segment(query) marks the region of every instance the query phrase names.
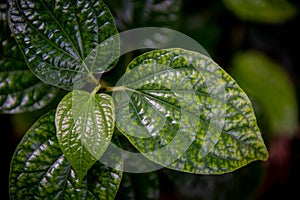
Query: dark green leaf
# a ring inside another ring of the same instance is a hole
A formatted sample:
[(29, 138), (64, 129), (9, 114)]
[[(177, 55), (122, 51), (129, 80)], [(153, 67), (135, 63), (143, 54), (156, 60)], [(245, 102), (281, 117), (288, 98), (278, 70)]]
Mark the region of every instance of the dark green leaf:
[(286, 21), (290, 19), (295, 16), (296, 12), (296, 8), (290, 3), (286, 0), (257, 0), (259, 1), (251, 0), (223, 0), (224, 4), (235, 14), (239, 17), (243, 19), (248, 20), (259, 22), (270, 23), (281, 23)]
[(93, 73), (100, 73), (111, 69), (114, 64), (111, 62), (118, 58), (119, 44), (118, 37), (109, 38), (117, 33), (113, 19), (109, 10), (102, 1), (94, 0), (86, 0), (82, 1), (76, 0), (55, 1), (45, 0), (47, 1), (39, 0), (35, 1), (25, 0), (16, 1), (10, 0), (9, 18), (10, 26), (32, 72), (38, 77), (45, 82), (62, 88), (68, 90), (72, 90), (76, 82), (76, 88), (80, 88), (88, 81), (97, 82)]
[(64, 154), (72, 165), (76, 172), (80, 180), (84, 177), (88, 170), (104, 153), (110, 143), (112, 135), (113, 135), (115, 119), (115, 112), (112, 97), (105, 94), (100, 94), (90, 93), (83, 91), (75, 90), (68, 93), (61, 101), (58, 106), (56, 114), (56, 124), (58, 141)]
[(285, 71), (276, 63), (261, 53), (253, 51), (243, 52), (236, 54), (233, 58), (233, 65), (232, 72), (237, 81), (245, 90), (251, 96), (260, 104), (268, 119), (271, 130), (273, 133), (288, 134), (295, 134), (298, 127), (298, 106), (294, 87)]
[(131, 62), (127, 72), (121, 81), (115, 95), (117, 103), (117, 126), (138, 150), (151, 160), (166, 167), (187, 172), (206, 174), (218, 174), (232, 171), (245, 165), (254, 160), (264, 160), (268, 159), (268, 153), (262, 139), (250, 101), (244, 92), (227, 73), (209, 58), (198, 53), (180, 49), (166, 49), (153, 51), (142, 55)]
[(61, 151), (56, 136), (54, 119), (55, 121), (55, 112), (52, 111), (39, 119), (28, 131), (17, 148), (14, 155), (11, 163), (10, 182), (10, 195), (11, 199), (104, 199), (102, 200), (113, 199), (118, 189), (122, 176), (122, 172), (107, 167), (98, 162), (90, 169), (87, 175), (81, 183), (76, 177), (75, 173), (70, 164)]
[(0, 112), (5, 113), (16, 113), (36, 110), (41, 108), (48, 104), (56, 95), (57, 89), (43, 83), (39, 80), (31, 73), (26, 64), (9, 29), (7, 22), (6, 8), (6, 4), (0, 4), (0, 73)]

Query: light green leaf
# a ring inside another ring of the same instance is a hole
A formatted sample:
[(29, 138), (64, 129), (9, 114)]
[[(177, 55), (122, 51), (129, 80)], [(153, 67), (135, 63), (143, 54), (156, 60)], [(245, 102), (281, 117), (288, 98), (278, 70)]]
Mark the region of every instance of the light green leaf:
[(94, 0), (86, 0), (82, 1), (76, 0), (55, 1), (45, 0), (30, 1), (26, 0), (19, 1), (9, 0), (9, 17), (10, 27), (24, 56), (29, 67), (35, 75), (45, 82), (62, 88), (68, 90), (75, 88), (80, 88), (88, 81), (97, 82), (93, 73), (103, 73), (113, 67), (118, 56), (119, 48), (119, 41), (117, 36), (113, 37), (117, 32), (112, 16), (108, 8), (102, 1)]
[(0, 113), (17, 113), (31, 111), (39, 109), (45, 106), (55, 97), (57, 93), (57, 89), (43, 83), (36, 78), (30, 71), (27, 66), (25, 61), (22, 57), (22, 55), (18, 48), (16, 43), (10, 32), (7, 22), (6, 8), (6, 4), (1, 3), (0, 6)]
[(295, 7), (290, 3), (286, 0), (223, 0), (224, 4), (235, 14), (239, 17), (243, 19), (257, 22), (272, 23), (282, 23), (290, 19), (296, 15), (297, 11)]
[(38, 120), (28, 131), (18, 146), (16, 150), (11, 163), (10, 180), (10, 185), (9, 187), (11, 199), (92, 199), (114, 199), (121, 181), (122, 172), (108, 167), (98, 162), (90, 169), (87, 175), (81, 183), (77, 178), (74, 171), (64, 155), (61, 151), (57, 139), (55, 131), (55, 112), (51, 111)]
[(247, 52), (243, 52), (236, 54), (233, 58), (233, 64), (232, 73), (238, 82), (245, 90), (251, 96), (260, 104), (267, 117), (272, 133), (283, 134), (295, 134), (298, 127), (298, 109), (297, 100), (293, 84), (292, 84), (288, 75), (278, 64), (261, 53), (254, 51), (249, 51)]
[(110, 143), (112, 135), (113, 135), (115, 119), (115, 113), (113, 101), (110, 95), (90, 93), (83, 91), (75, 90), (70, 92), (62, 99), (57, 108), (56, 117), (56, 124), (58, 141), (64, 154), (69, 161), (76, 172), (80, 180), (82, 180), (88, 170), (104, 153)]
[(116, 117), (117, 126), (136, 148), (149, 159), (166, 167), (187, 172), (203, 174), (218, 174), (232, 171), (245, 165), (254, 160), (264, 160), (268, 159), (268, 153), (261, 136), (250, 101), (244, 92), (228, 74), (209, 58), (198, 53), (180, 49), (166, 49), (149, 52), (135, 59), (130, 63), (129, 68), (116, 89), (114, 96), (118, 105)]

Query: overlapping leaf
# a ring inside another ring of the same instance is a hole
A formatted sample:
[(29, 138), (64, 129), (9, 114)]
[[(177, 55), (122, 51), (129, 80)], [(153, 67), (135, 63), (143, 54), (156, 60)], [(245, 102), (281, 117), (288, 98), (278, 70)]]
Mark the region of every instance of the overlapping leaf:
[(101, 73), (108, 70), (114, 65), (114, 61), (118, 58), (119, 44), (118, 37), (110, 37), (117, 33), (110, 11), (102, 1), (94, 0), (83, 0), (85, 1), (73, 0), (60, 1), (40, 0), (36, 1), (26, 0), (17, 1), (9, 0), (9, 17), (10, 27), (24, 56), (30, 68), (36, 76), (47, 83), (60, 87), (67, 90), (72, 90), (76, 82), (76, 88), (80, 88), (88, 81), (96, 82), (93, 73)]
[(7, 22), (6, 8), (6, 4), (0, 4), (0, 65), (0, 112), (5, 113), (16, 113), (36, 110), (41, 108), (48, 104), (56, 95), (57, 91), (55, 88), (50, 86), (43, 83), (34, 76), (30, 71), (25, 62), (9, 29)]
[(74, 90), (66, 95), (62, 100), (58, 106), (56, 116), (56, 124), (58, 141), (64, 154), (75, 170), (80, 180), (84, 177), (88, 170), (104, 153), (110, 143), (114, 129), (115, 115), (114, 105), (111, 97), (105, 94), (101, 94), (89, 93), (84, 91)]
[(122, 176), (122, 172), (105, 166), (98, 162), (90, 169), (87, 175), (81, 183), (77, 178), (74, 171), (64, 155), (61, 151), (56, 137), (54, 120), (55, 112), (51, 111), (36, 122), (26, 134), (17, 148), (13, 157), (11, 165), (10, 180), (10, 195), (11, 199), (106, 199), (114, 199), (114, 197), (117, 192)]
[(232, 171), (255, 160), (264, 160), (268, 159), (268, 153), (262, 139), (250, 101), (243, 91), (228, 74), (209, 58), (198, 53), (180, 49), (166, 49), (153, 51), (145, 54), (132, 61), (120, 84), (121, 90), (114, 93), (118, 105), (117, 110), (117, 126), (139, 151), (151, 160), (169, 168), (188, 172), (204, 174), (218, 174)]

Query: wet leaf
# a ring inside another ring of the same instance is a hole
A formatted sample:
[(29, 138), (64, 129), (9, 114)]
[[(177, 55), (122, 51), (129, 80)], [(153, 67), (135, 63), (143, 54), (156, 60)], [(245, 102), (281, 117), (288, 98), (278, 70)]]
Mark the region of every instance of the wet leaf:
[(88, 81), (97, 82), (94, 73), (101, 73), (110, 69), (114, 66), (116, 58), (118, 58), (119, 44), (118, 37), (109, 38), (117, 33), (117, 31), (110, 11), (102, 1), (94, 0), (77, 1), (72, 0), (60, 1), (40, 0), (36, 1), (24, 0), (19, 1), (9, 0), (9, 17), (10, 27), (24, 56), (30, 68), (34, 74), (46, 83), (60, 87), (67, 90), (77, 89), (82, 87)]
[(111, 97), (105, 94), (100, 94), (90, 93), (83, 91), (75, 90), (70, 92), (63, 98), (58, 106), (56, 114), (56, 124), (58, 141), (64, 154), (75, 170), (80, 180), (82, 180), (88, 170), (104, 153), (110, 143), (114, 129), (115, 115), (114, 105)]
[(261, 136), (250, 101), (244, 92), (228, 74), (209, 58), (198, 53), (180, 49), (166, 49), (153, 51), (142, 55), (131, 62), (128, 70), (120, 82), (119, 87), (114, 96), (118, 106), (116, 112), (117, 126), (136, 148), (149, 159), (161, 165), (169, 168), (187, 172), (203, 174), (219, 174), (232, 171), (245, 165), (255, 160), (264, 160), (268, 159), (268, 153)]
[(295, 134), (298, 127), (298, 108), (296, 95), (294, 87), (290, 80), (287, 73), (275, 62), (261, 53), (254, 51), (250, 51), (246, 52), (240, 52), (233, 57), (233, 62), (232, 73), (240, 85), (244, 88), (247, 93), (253, 97), (262, 108), (264, 113), (267, 117), (272, 132), (279, 134)]
[(14, 38), (11, 34), (7, 22), (6, 8), (6, 4), (1, 3), (0, 6), (0, 65), (0, 113), (17, 113), (30, 111), (37, 110), (47, 105), (56, 96), (57, 92), (55, 88), (45, 84), (36, 78), (31, 72), (27, 66), (25, 61), (23, 58), (21, 53), (18, 48)]
[(223, 0), (224, 4), (235, 14), (239, 17), (243, 19), (257, 22), (272, 23), (282, 23), (290, 19), (295, 16), (297, 10), (289, 1), (283, 0), (227, 0)]
[(86, 177), (85, 177), (81, 183), (75, 176), (75, 172), (61, 151), (57, 139), (55, 131), (55, 112), (51, 111), (38, 120), (28, 131), (18, 146), (16, 150), (11, 163), (10, 182), (9, 190), (11, 199), (97, 199), (114, 199), (121, 181), (122, 172), (108, 167), (98, 162), (90, 169)]

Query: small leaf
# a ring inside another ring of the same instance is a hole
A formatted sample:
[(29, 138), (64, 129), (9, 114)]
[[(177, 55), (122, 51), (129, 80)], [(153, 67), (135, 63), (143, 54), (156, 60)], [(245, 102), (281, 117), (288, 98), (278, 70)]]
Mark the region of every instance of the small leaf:
[(64, 154), (67, 158), (76, 172), (80, 180), (82, 180), (88, 170), (104, 153), (110, 143), (112, 135), (113, 135), (115, 119), (115, 113), (113, 101), (111, 97), (105, 94), (100, 94), (90, 93), (83, 91), (75, 90), (70, 92), (63, 98), (58, 106), (56, 114), (56, 124), (58, 141)]
[(122, 172), (105, 166), (98, 162), (90, 169), (87, 175), (82, 182), (77, 179), (74, 172), (66, 158), (61, 151), (57, 139), (55, 131), (55, 112), (51, 111), (38, 120), (29, 130), (21, 141), (16, 150), (11, 163), (10, 180), (10, 185), (9, 187), (11, 199), (98, 199), (114, 199), (121, 181)]
[(297, 100), (294, 87), (285, 71), (276, 63), (261, 53), (253, 51), (249, 51), (247, 52), (243, 52), (236, 54), (233, 58), (233, 64), (232, 73), (238, 82), (245, 90), (251, 96), (261, 105), (268, 119), (271, 130), (273, 133), (286, 134), (295, 134), (298, 127), (298, 109)]
[(182, 171), (203, 174), (218, 174), (232, 171), (245, 165), (254, 160), (266, 160), (269, 156), (256, 123), (256, 119), (250, 101), (244, 92), (227, 73), (209, 58), (198, 53), (180, 49), (166, 49), (149, 52), (133, 60), (129, 65), (128, 70), (119, 83), (119, 88), (114, 95), (118, 104), (116, 118), (117, 126), (136, 148), (149, 159), (163, 166)]
[(0, 65), (0, 113), (17, 113), (37, 110), (47, 105), (55, 97), (57, 93), (57, 89), (43, 83), (34, 76), (28, 68), (25, 61), (22, 57), (22, 55), (18, 48), (16, 43), (10, 32), (7, 22), (6, 8), (6, 4), (0, 4)]
[(248, 20), (259, 22), (270, 23), (282, 23), (290, 19), (296, 15), (297, 11), (295, 7), (290, 3), (286, 0), (230, 0), (223, 0), (224, 4), (235, 14), (239, 17), (243, 19)]
[(35, 75), (45, 82), (62, 88), (68, 90), (72, 90), (76, 82), (76, 88), (81, 88), (88, 81), (96, 82), (93, 73), (103, 73), (113, 67), (118, 56), (119, 46), (119, 41), (117, 36), (113, 37), (117, 32), (111, 13), (105, 4), (101, 1), (95, 0), (73, 1), (69, 0), (61, 1), (39, 0), (35, 1), (23, 0), (18, 1), (10, 0), (9, 17), (10, 27), (25, 58), (29, 67)]

